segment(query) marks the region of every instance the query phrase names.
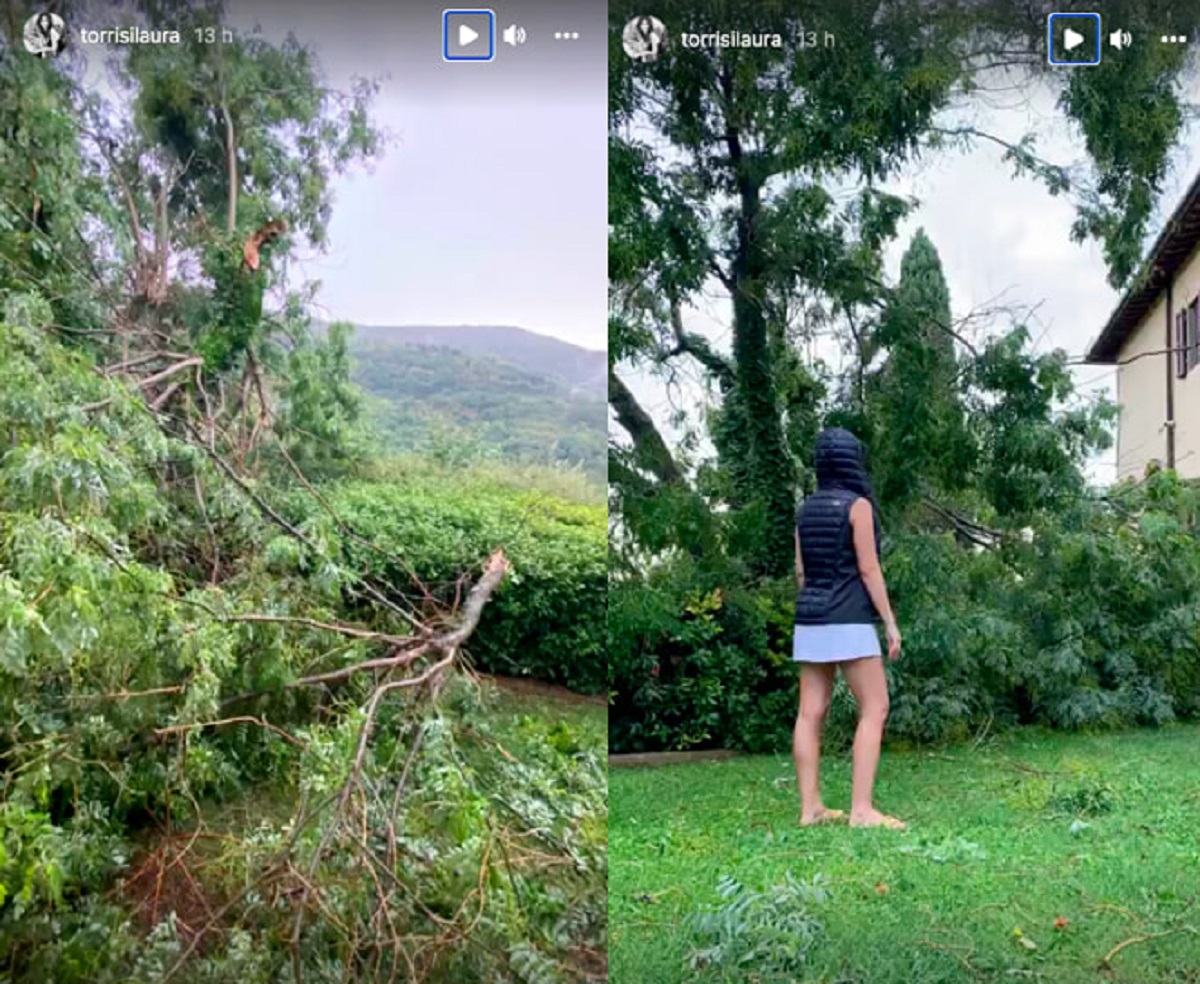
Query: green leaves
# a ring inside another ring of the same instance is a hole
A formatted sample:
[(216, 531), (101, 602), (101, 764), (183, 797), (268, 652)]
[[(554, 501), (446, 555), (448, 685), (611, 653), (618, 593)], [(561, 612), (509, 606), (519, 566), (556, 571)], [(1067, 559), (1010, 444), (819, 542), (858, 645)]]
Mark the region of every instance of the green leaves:
[[(889, 588), (905, 638), (904, 658), (889, 668), (891, 699), (889, 735), (922, 743), (956, 740), (1022, 723), (1069, 729), (1161, 724), (1200, 714), (1196, 682), (1200, 669), (1200, 488), (1161, 472), (1138, 485), (1119, 485), (1103, 498), (1077, 497), (1033, 513), (1026, 536), (1010, 531), (1000, 549), (975, 551), (958, 545), (953, 536), (895, 526), (884, 559)], [(648, 576), (615, 580), (609, 591), (610, 733), (613, 750), (634, 751), (684, 747), (699, 740), (703, 745), (778, 751), (788, 748), (796, 682), (790, 652), (792, 582), (782, 581), (741, 593), (720, 579), (725, 601), (713, 612), (695, 606), (712, 588), (690, 565), (680, 561), (662, 564)], [(835, 700), (827, 731), (832, 743), (848, 738), (855, 726), (852, 705)]]
[(757, 980), (776, 984), (803, 979), (811, 949), (820, 945), (825, 929), (812, 912), (826, 900), (825, 880), (819, 875), (802, 882), (787, 871), (784, 881), (761, 892), (751, 890), (729, 877), (723, 877), (716, 888), (722, 902), (710, 909), (691, 915), (689, 922), (694, 944), (686, 959), (690, 969), (699, 973), (699, 980), (725, 981), (744, 980), (749, 973)]
[[(232, 42), (223, 38), (224, 18), (219, 6), (202, 9), (174, 2), (152, 5), (147, 11), (151, 25), (179, 30), (183, 43), (176, 45), (144, 45), (131, 47), (126, 70), (134, 86), (134, 119), (145, 150), (187, 167), (172, 189), (172, 204), (187, 218), (202, 216), (217, 229), (226, 225), (231, 182), (235, 182), (235, 226), (244, 233), (280, 216), (317, 247), (324, 246), (331, 210), (331, 178), (380, 151), (383, 138), (369, 121), (368, 110), (377, 88), (373, 82), (359, 79), (351, 92), (340, 96), (326, 87), (314, 52), (293, 38), (276, 47), (258, 35), (237, 31)], [(228, 137), (233, 136), (237, 173), (230, 174)], [(211, 31), (214, 40), (197, 39), (195, 29)]]
[[(366, 482), (344, 482), (333, 491), (331, 503), (357, 537), (335, 535), (334, 554), (350, 569), (371, 571), (415, 595), (424, 587), (449, 604), (454, 599), (459, 577), (476, 569), (480, 560), (502, 545), (516, 569), (489, 604), (469, 648), (475, 666), (506, 675), (530, 675), (594, 694), (604, 687), (607, 565), (607, 528), (602, 507), (572, 505), (540, 493), (509, 490), (482, 477), (464, 489), (462, 472), (449, 472), (396, 487)], [(293, 500), (300, 522), (310, 523), (320, 513), (307, 495)]]
[(43, 900), (52, 905), (61, 905), (63, 892), (63, 872), (58, 857), (62, 854), (61, 833), (43, 812), (24, 809), (16, 802), (10, 800), (0, 803), (0, 912), (7, 906), (13, 917), (18, 918), (32, 906)]
[(870, 423), (869, 443), (873, 477), (885, 516), (909, 510), (922, 492), (955, 493), (969, 484), (977, 453), (969, 434), (949, 293), (938, 252), (922, 228), (916, 232), (902, 260), (899, 285), (889, 295), (880, 322), (871, 339), (871, 347), (879, 346), (885, 356), (882, 366), (865, 380), (863, 410)]
[(966, 399), (971, 435), (979, 450), (976, 482), (996, 513), (1014, 526), (1042, 511), (1061, 511), (1084, 494), (1083, 466), (1089, 456), (1111, 446), (1110, 424), (1114, 416), (1112, 405), (1102, 402), (1089, 405), (1073, 400), (1073, 386), (1062, 351), (1036, 356), (1029, 350), (1027, 329), (1018, 327), (992, 341), (966, 366), (970, 385)]
[[(1170, 163), (1173, 150), (1183, 129), (1185, 111), (1180, 82), (1186, 59), (1186, 46), (1148, 44), (1123, 50), (1119, 59), (1102, 60), (1095, 73), (1070, 73), (1060, 98), (1060, 108), (1080, 127), (1095, 173), (1095, 183), (1086, 196), (1072, 230), (1075, 240), (1097, 239), (1102, 243), (1111, 287), (1125, 288), (1139, 271), (1143, 248)], [(1172, 5), (1132, 3), (1121, 13), (1122, 23), (1150, 34), (1157, 30)]]

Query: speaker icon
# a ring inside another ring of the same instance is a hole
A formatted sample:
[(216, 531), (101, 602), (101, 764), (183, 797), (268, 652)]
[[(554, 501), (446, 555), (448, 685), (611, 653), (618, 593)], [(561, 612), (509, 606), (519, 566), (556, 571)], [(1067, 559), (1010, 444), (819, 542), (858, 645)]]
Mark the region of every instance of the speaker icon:
[(1127, 47), (1131, 44), (1132, 38), (1130, 31), (1117, 31), (1110, 32), (1109, 41), (1110, 46), (1120, 49)]
[(511, 46), (516, 46), (525, 43), (528, 34), (524, 28), (514, 24), (504, 29), (502, 33), (502, 40)]

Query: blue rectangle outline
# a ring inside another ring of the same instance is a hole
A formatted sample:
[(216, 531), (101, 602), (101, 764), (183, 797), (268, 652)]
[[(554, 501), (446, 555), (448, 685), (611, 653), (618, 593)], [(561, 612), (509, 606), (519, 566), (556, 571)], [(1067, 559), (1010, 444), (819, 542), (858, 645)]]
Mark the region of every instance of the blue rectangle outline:
[[(1053, 66), (1060, 67), (1092, 67), (1100, 64), (1102, 53), (1102, 42), (1103, 38), (1101, 16), (1099, 12), (1079, 12), (1061, 11), (1052, 13), (1048, 17), (1047, 35), (1048, 53), (1048, 63)], [(1080, 18), (1085, 17), (1095, 18), (1096, 27), (1096, 43), (1095, 60), (1087, 62), (1069, 61), (1054, 61), (1053, 22), (1056, 17)]]
[[(443, 61), (448, 62), (489, 62), (494, 60), (495, 52), (495, 12), (490, 9), (444, 9), (443, 14)], [(487, 56), (450, 56), (449, 51), (448, 20), (451, 15), (478, 15), (487, 14), (489, 21), (489, 52)]]

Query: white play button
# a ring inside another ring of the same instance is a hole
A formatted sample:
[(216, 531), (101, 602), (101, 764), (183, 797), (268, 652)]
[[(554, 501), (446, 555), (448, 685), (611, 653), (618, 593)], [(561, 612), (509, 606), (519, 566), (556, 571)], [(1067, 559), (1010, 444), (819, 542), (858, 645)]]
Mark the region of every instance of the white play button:
[(1049, 64), (1060, 66), (1094, 66), (1101, 62), (1101, 19), (1099, 13), (1069, 13), (1059, 12), (1049, 14), (1048, 21), (1047, 55)]
[(495, 13), (490, 10), (445, 10), (443, 14), (443, 59), (452, 62), (491, 62), (495, 56)]

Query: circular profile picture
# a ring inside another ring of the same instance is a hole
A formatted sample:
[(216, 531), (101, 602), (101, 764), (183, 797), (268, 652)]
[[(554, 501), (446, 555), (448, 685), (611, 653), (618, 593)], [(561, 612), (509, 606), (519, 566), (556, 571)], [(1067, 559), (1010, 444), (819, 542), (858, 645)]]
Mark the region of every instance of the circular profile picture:
[(629, 21), (623, 30), (622, 39), (624, 50), (631, 59), (645, 63), (655, 62), (667, 43), (666, 27), (659, 19), (649, 16), (640, 16)]
[(24, 44), (28, 52), (43, 59), (57, 57), (66, 48), (67, 34), (65, 22), (58, 14), (47, 11), (43, 11), (30, 17), (25, 23), (23, 35)]

